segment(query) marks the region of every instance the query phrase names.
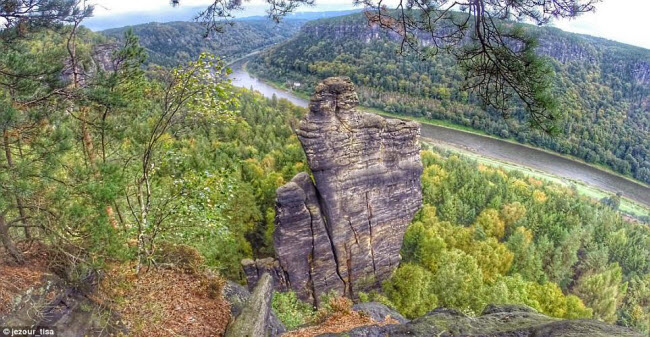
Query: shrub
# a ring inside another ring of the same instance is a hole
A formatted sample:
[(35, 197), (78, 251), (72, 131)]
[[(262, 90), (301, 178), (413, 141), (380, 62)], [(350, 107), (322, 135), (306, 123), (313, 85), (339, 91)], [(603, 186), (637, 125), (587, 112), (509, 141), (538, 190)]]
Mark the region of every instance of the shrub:
[(186, 272), (196, 274), (202, 269), (205, 262), (205, 259), (198, 250), (190, 246), (182, 244), (177, 244), (166, 242), (161, 242), (157, 248), (154, 257), (157, 263), (170, 265), (178, 268)]
[(408, 263), (398, 268), (394, 275), (388, 281), (384, 282), (383, 288), (385, 293), (388, 298), (395, 306), (398, 311), (407, 317), (412, 318), (420, 316), (433, 309), (437, 306), (437, 299), (432, 281), (433, 276), (429, 271), (417, 265)]
[(295, 292), (290, 291), (285, 293), (278, 292), (274, 293), (272, 301), (272, 307), (275, 313), (285, 326), (288, 329), (292, 329), (309, 322), (313, 320), (315, 314), (313, 306), (307, 303), (303, 302), (296, 296)]

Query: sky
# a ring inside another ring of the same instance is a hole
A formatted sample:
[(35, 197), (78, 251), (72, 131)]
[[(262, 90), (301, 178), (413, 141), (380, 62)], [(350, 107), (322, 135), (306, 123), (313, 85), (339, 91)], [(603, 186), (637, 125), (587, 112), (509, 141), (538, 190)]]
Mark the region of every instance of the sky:
[[(650, 0), (602, 0), (596, 7), (596, 11), (592, 13), (586, 13), (575, 19), (566, 19), (552, 22), (552, 25), (566, 31), (597, 36), (650, 49), (650, 19), (646, 16), (650, 11)], [(210, 4), (211, 0), (180, 0), (182, 5), (173, 8), (168, 0), (96, 0), (95, 17), (86, 21), (86, 25), (95, 30), (117, 27), (127, 24), (133, 24), (160, 21), (190, 20), (200, 9)], [(353, 9), (352, 0), (316, 0), (316, 7), (301, 7), (298, 11), (325, 11)], [(265, 0), (252, 0), (245, 3), (245, 11), (237, 13), (238, 17), (257, 15), (263, 15), (266, 8)]]

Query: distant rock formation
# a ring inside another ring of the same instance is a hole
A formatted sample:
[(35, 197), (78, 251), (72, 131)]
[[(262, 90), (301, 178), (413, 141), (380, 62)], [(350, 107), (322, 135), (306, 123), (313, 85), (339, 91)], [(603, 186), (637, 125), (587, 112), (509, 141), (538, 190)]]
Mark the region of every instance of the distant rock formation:
[(318, 85), (310, 102), (309, 113), (296, 131), (307, 157), (315, 182), (305, 173), (300, 173), (288, 183), (277, 190), (275, 242), (277, 262), (244, 261), (245, 269), (251, 285), (265, 271), (282, 276), (276, 277), (276, 289), (292, 289), (303, 299), (317, 303), (322, 294), (333, 292), (353, 298), (358, 292), (376, 288), (389, 277), (400, 262), (399, 253), (406, 228), (421, 205), (420, 177), (422, 170), (419, 153), (420, 124), (357, 111), (358, 99), (354, 87), (348, 77), (328, 78)]
[[(80, 61), (76, 66), (76, 73), (78, 77), (79, 84), (83, 86), (93, 79), (99, 72), (116, 72), (119, 66), (119, 61), (115, 55), (115, 52), (119, 50), (119, 46), (114, 43), (108, 43), (104, 44), (97, 44), (92, 47), (90, 58)], [(67, 58), (61, 73), (61, 80), (66, 83), (70, 84), (74, 78), (74, 73), (71, 60)]]

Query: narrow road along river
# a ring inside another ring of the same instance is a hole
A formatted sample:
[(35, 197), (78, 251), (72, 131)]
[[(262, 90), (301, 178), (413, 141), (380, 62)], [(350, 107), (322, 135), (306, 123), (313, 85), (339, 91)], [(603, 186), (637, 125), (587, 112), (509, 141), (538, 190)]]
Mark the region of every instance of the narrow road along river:
[[(471, 151), (490, 158), (526, 166), (567, 179), (581, 182), (613, 193), (620, 192), (626, 197), (646, 205), (650, 207), (650, 188), (636, 182), (574, 160), (540, 150), (518, 144), (493, 138), (462, 131), (429, 124), (422, 124), (421, 131), (422, 137), (454, 147)], [(233, 72), (231, 76), (233, 85), (246, 88), (253, 88), (267, 97), (271, 97), (275, 94), (277, 98), (284, 98), (299, 106), (307, 107), (308, 101), (290, 93), (267, 84), (260, 80), (251, 76), (238, 64), (233, 66)]]

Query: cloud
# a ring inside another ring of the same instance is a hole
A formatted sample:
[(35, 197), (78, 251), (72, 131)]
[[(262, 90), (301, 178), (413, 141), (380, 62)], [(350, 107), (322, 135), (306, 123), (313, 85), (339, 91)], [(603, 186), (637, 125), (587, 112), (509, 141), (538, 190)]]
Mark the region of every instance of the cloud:
[(650, 12), (650, 1), (646, 0), (606, 0), (596, 5), (595, 13), (586, 13), (576, 19), (568, 20), (567, 19), (554, 22), (553, 25), (563, 30), (572, 32), (597, 36), (650, 49), (650, 23), (648, 23), (647, 13)]
[[(604, 0), (596, 5), (596, 13), (587, 13), (575, 19), (569, 19), (555, 21), (551, 24), (566, 31), (597, 36), (650, 49), (650, 25), (646, 16), (650, 11), (650, 0)], [(85, 23), (93, 29), (100, 29), (114, 27), (121, 22), (126, 22), (129, 17), (139, 23), (155, 21), (190, 20), (201, 9), (210, 4), (211, 0), (181, 0), (181, 5), (173, 9), (169, 0), (96, 0), (95, 18), (90, 19)], [(299, 11), (320, 11), (343, 10), (353, 8), (353, 0), (316, 0), (316, 7), (301, 7)], [(242, 12), (236, 13), (238, 17), (257, 15), (263, 15), (268, 6), (265, 0), (253, 0), (245, 3), (246, 9)], [(391, 2), (396, 0), (387, 0)]]

